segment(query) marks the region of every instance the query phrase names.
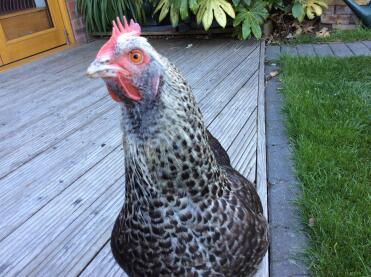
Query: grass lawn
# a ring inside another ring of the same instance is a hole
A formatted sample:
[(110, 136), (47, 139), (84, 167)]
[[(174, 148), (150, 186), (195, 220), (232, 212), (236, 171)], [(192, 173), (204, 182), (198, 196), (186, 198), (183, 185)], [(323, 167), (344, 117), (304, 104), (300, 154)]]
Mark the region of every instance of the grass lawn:
[(331, 31), (329, 37), (317, 37), (313, 34), (306, 34), (300, 35), (294, 39), (286, 41), (289, 44), (293, 44), (314, 43), (337, 42), (349, 42), (363, 40), (371, 40), (371, 29), (362, 28), (358, 28), (353, 30), (337, 30)]
[(285, 56), (280, 61), (282, 69), (282, 92), (284, 96), (284, 110), (287, 115), (287, 129), (293, 148), (297, 173), (302, 187), (302, 195), (298, 202), (310, 242), (306, 253), (307, 261), (313, 276), (371, 276), (371, 118), (371, 57), (334, 58), (302, 57), (298, 58)]

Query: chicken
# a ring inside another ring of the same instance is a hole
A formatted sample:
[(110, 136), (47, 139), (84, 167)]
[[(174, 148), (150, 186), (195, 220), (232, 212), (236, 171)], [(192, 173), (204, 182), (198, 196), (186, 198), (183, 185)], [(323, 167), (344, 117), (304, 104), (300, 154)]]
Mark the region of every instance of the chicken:
[(207, 131), (190, 87), (175, 66), (159, 54), (140, 33), (140, 26), (132, 20), (129, 25), (124, 19), (124, 26), (118, 18), (114, 25), (111, 38), (102, 47), (87, 71), (88, 76), (95, 78), (103, 78), (111, 96), (122, 108), (123, 145), (125, 154), (125, 183), (126, 187), (124, 205), (114, 225), (111, 238), (112, 253), (119, 265), (131, 276), (248, 276), (254, 273), (267, 250), (268, 244), (268, 225), (263, 213), (261, 202), (253, 184), (231, 167), (228, 155), (217, 140)]

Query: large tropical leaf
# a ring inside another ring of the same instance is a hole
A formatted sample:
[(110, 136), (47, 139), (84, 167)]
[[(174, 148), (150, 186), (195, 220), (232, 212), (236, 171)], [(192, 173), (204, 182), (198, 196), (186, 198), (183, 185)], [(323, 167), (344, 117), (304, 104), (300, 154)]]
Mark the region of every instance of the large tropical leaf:
[(296, 1), (292, 7), (292, 15), (299, 20), (299, 22), (303, 21), (305, 17), (305, 16), (309, 19), (313, 19), (317, 16), (319, 16), (323, 13), (323, 9), (328, 7), (327, 6), (326, 0), (298, 0), (300, 1)]
[(226, 14), (233, 18), (235, 17), (235, 13), (233, 8), (231, 4), (225, 0), (199, 0), (199, 6), (197, 14), (197, 21), (199, 25), (202, 22), (205, 30), (208, 30), (210, 27), (214, 18), (214, 17), (219, 25), (224, 28), (227, 21)]
[(251, 33), (257, 38), (260, 39), (262, 35), (262, 33), (260, 25), (264, 23), (264, 21), (268, 16), (268, 12), (266, 8), (265, 3), (261, 1), (255, 1), (249, 6), (239, 6), (237, 9), (237, 15), (234, 20), (233, 25), (235, 27), (242, 25), (241, 28), (242, 38), (247, 39)]
[(177, 26), (179, 22), (179, 19), (184, 20), (188, 18), (189, 14), (189, 9), (194, 13), (196, 13), (198, 6), (197, 0), (161, 0), (157, 4), (153, 14), (155, 14), (159, 12), (159, 21), (161, 22), (169, 13), (170, 11), (170, 20), (173, 27)]

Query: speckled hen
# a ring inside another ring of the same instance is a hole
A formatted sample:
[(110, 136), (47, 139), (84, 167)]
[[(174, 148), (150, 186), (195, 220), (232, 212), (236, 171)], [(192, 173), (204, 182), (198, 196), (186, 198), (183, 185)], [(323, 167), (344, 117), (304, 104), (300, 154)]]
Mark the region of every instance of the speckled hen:
[(165, 58), (160, 55), (140, 34), (140, 27), (137, 23), (124, 21), (124, 25), (118, 20), (114, 25), (111, 38), (99, 51), (95, 60), (86, 71), (89, 76), (103, 78), (110, 94), (122, 107), (123, 144), (125, 155), (125, 176), (126, 190), (124, 204), (112, 231), (111, 246), (114, 257), (120, 266), (131, 276), (248, 276), (254, 273), (267, 250), (268, 244), (268, 226), (263, 214), (261, 203), (254, 186), (230, 166), (228, 155), (220, 144), (206, 129), (199, 109), (192, 94), (191, 88), (175, 67)]

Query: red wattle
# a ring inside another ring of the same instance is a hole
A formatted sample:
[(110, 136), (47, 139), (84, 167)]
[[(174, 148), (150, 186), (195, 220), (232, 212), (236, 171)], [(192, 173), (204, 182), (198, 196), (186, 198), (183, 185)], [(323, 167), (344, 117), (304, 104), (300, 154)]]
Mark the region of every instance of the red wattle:
[(112, 99), (117, 102), (122, 102), (120, 98), (113, 92), (109, 86), (107, 86), (108, 90), (108, 91)]
[(120, 76), (119, 78), (119, 82), (121, 86), (122, 86), (124, 90), (125, 96), (134, 101), (139, 101), (141, 98), (140, 94), (137, 88), (131, 84), (128, 80)]

